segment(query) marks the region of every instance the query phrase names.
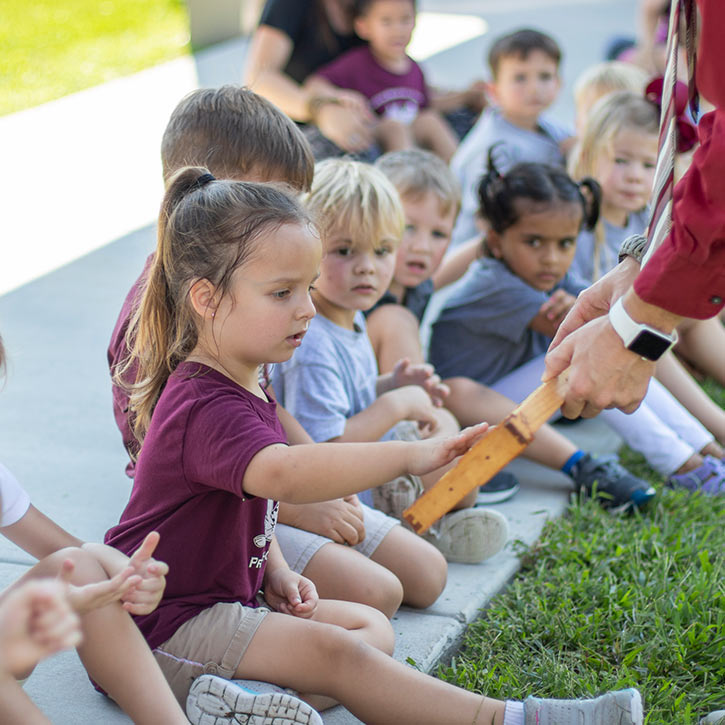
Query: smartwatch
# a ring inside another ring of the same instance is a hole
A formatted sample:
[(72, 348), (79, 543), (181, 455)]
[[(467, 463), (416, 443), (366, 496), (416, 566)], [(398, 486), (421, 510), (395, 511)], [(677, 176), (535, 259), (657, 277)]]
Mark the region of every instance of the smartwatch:
[(670, 335), (644, 324), (635, 322), (629, 315), (623, 306), (622, 297), (610, 309), (608, 316), (612, 327), (622, 340), (625, 347), (644, 359), (651, 361), (656, 361), (678, 341), (677, 331)]

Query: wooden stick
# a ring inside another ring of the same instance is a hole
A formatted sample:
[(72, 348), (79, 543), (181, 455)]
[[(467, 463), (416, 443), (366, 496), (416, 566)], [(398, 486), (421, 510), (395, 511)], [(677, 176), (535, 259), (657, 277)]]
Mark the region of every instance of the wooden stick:
[(562, 404), (564, 400), (563, 394), (569, 374), (568, 368), (556, 378), (541, 385), (519, 405), (498, 425), (490, 429), (459, 461), (456, 466), (443, 475), (435, 485), (425, 492), (402, 514), (417, 533), (423, 533), (473, 489), (484, 484), (524, 450), (533, 439), (536, 430), (543, 425)]

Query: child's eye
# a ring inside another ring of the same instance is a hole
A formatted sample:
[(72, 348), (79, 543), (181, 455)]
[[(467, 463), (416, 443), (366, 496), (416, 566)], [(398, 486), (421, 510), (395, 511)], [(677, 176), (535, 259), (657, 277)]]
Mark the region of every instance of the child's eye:
[(277, 299), (283, 299), (289, 296), (290, 294), (290, 290), (287, 289), (283, 290), (275, 291), (272, 295)]
[(375, 250), (375, 252), (376, 256), (380, 257), (384, 257), (392, 252), (392, 250), (388, 247), (380, 247)]
[(560, 240), (559, 244), (562, 249), (568, 249), (574, 246), (575, 244), (575, 240), (570, 238)]
[(351, 253), (351, 248), (349, 247), (342, 247), (335, 250), (336, 254), (340, 256), (345, 257), (349, 256)]
[(526, 240), (526, 244), (531, 247), (536, 248), (538, 248), (541, 244), (541, 239), (539, 238), (533, 237)]
[(553, 79), (553, 74), (548, 72), (544, 72), (546, 73), (542, 73), (539, 75), (539, 79), (543, 81), (549, 81)]
[(614, 162), (618, 165), (625, 165), (629, 163), (629, 160), (625, 158), (621, 157), (615, 157)]
[(405, 227), (404, 232), (407, 234), (411, 234), (415, 232), (415, 226), (411, 224), (406, 224)]
[(656, 168), (656, 163), (654, 162), (645, 162), (644, 165), (645, 169), (650, 170), (652, 170)]
[(514, 77), (514, 81), (518, 83), (524, 82), (526, 79), (526, 75), (524, 74), (516, 74)]
[(440, 230), (433, 230), (432, 232), (432, 236), (436, 239), (448, 239), (449, 235), (446, 233)]

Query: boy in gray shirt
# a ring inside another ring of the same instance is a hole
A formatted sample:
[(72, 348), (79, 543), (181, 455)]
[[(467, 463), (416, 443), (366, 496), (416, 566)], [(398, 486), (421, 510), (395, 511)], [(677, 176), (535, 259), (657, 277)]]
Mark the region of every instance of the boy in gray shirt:
[(493, 80), (488, 85), (488, 92), (494, 106), (486, 110), (462, 142), (451, 160), (451, 168), (460, 183), (462, 191), (461, 209), (452, 236), (453, 247), (479, 234), (476, 222), (478, 203), (476, 191), (481, 177), (486, 169), (489, 150), (496, 143), (495, 158), (497, 167), (504, 173), (517, 162), (526, 161), (563, 165), (565, 160), (560, 147), (563, 141), (572, 135), (570, 130), (541, 118), (541, 114), (553, 103), (560, 89), (559, 67), (561, 52), (556, 42), (549, 36), (534, 30), (522, 29), (502, 37), (495, 41), (489, 53), (489, 64)]

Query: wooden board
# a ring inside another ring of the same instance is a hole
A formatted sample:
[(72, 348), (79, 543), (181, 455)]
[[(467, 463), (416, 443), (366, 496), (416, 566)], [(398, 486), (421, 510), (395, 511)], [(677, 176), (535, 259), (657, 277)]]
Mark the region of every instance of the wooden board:
[(499, 424), (488, 431), (459, 461), (456, 466), (443, 475), (435, 485), (425, 492), (402, 514), (417, 533), (422, 533), (452, 508), (473, 489), (484, 484), (524, 450), (533, 439), (535, 433), (563, 403), (564, 397), (563, 393), (568, 377), (568, 369), (555, 379), (541, 385), (518, 406)]

